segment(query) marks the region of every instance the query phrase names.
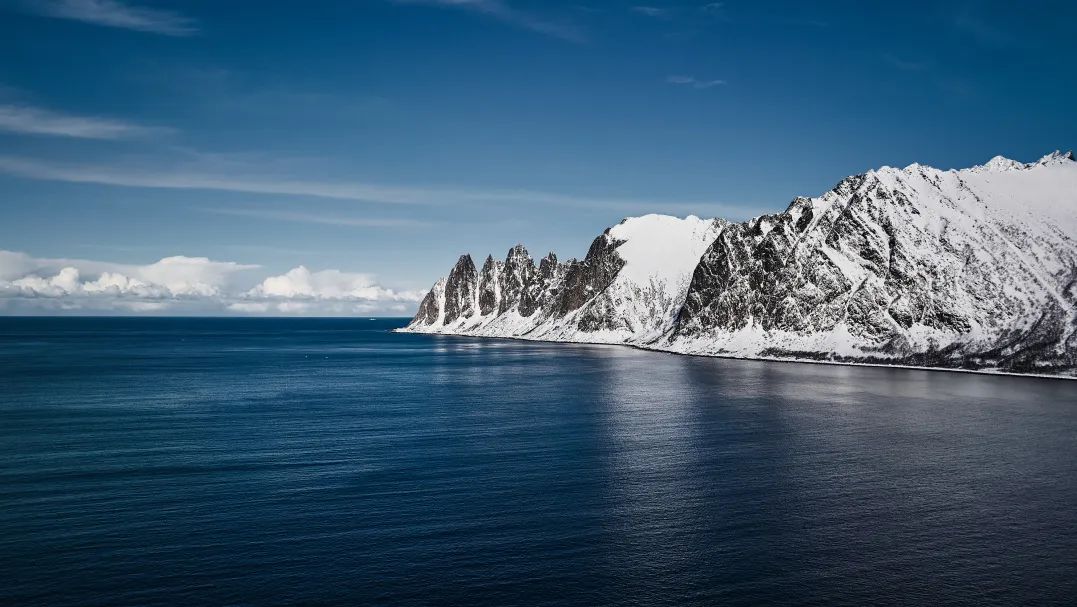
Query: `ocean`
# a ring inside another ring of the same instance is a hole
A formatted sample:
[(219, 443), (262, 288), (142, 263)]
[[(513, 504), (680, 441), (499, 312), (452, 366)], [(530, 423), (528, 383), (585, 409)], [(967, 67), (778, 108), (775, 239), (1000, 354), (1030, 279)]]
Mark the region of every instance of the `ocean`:
[(614, 346), (556, 344), (391, 333), (406, 319), (2, 318), (0, 327), (0, 605), (816, 605), (915, 604), (952, 605), (1071, 604), (1077, 594), (1077, 382), (912, 370), (683, 357)]

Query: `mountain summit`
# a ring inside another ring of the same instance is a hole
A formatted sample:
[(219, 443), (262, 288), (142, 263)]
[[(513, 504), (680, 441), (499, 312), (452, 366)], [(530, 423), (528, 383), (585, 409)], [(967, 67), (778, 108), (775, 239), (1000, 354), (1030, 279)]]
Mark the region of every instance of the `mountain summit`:
[(597, 343), (620, 343), (679, 353), (741, 357), (874, 363), (1077, 376), (1077, 166), (1072, 153), (1053, 152), (1031, 164), (998, 157), (970, 169), (945, 171), (917, 164), (902, 169), (885, 167), (847, 178), (818, 198), (796, 198), (784, 212), (740, 222), (650, 215), (626, 219), (597, 236), (584, 259), (561, 262), (551, 253), (537, 265), (520, 244), (512, 248), (504, 262), (488, 257), (480, 270), (467, 254), (428, 293), (406, 331)]

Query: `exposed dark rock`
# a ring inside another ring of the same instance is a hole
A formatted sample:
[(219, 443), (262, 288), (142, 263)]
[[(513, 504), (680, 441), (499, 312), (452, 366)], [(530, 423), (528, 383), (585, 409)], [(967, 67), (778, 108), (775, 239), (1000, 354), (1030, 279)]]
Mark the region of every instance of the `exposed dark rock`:
[(445, 279), (440, 279), (431, 290), (427, 292), (418, 309), (413, 321), (425, 325), (431, 325), (437, 322), (441, 311), (440, 297), (443, 295), (445, 286)]
[(559, 292), (559, 287), (563, 274), (563, 266), (558, 263), (557, 256), (551, 252), (541, 260), (537, 272), (531, 275), (531, 279), (524, 287), (520, 295), (519, 314), (524, 317), (530, 317), (550, 302), (555, 301)]
[(500, 292), (499, 278), (500, 270), (500, 265), (494, 261), (493, 256), (488, 256), (480, 273), (478, 292), (478, 303), (480, 314), (487, 315), (498, 309), (498, 299)]
[(614, 250), (620, 243), (608, 236), (608, 232), (594, 239), (583, 262), (572, 260), (567, 264), (561, 290), (558, 296), (553, 312), (558, 317), (562, 317), (575, 310), (604, 290), (612, 281), (625, 263)]
[(474, 263), (470, 255), (466, 254), (461, 256), (446, 279), (445, 288), (445, 308), (444, 323), (449, 324), (462, 317), (467, 318), (475, 314), (478, 276)]
[(523, 298), (528, 294), (528, 289), (532, 284), (536, 270), (534, 262), (523, 245), (518, 244), (508, 251), (500, 278), (500, 293), (501, 297), (498, 308), (498, 313), (502, 314), (511, 309), (523, 306)]

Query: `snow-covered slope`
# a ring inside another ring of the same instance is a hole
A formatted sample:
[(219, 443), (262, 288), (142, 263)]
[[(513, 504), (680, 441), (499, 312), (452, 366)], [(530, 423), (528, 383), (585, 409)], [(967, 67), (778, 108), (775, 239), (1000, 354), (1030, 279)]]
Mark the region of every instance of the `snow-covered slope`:
[(654, 339), (668, 332), (682, 305), (693, 270), (724, 224), (721, 220), (705, 220), (692, 216), (683, 219), (659, 215), (629, 218), (607, 230), (594, 240), (585, 259), (559, 263), (552, 253), (536, 265), (521, 244), (511, 248), (504, 261), (496, 261), (489, 255), (479, 270), (469, 255), (462, 255), (446, 279), (440, 280), (428, 293), (408, 330), (414, 331), (499, 336), (526, 336), (538, 339), (619, 343), (633, 343)]
[(953, 367), (1077, 375), (1077, 165), (1071, 154), (1055, 153), (1027, 165), (1000, 157), (970, 169), (944, 171), (915, 164), (903, 169), (886, 167), (846, 179), (821, 197), (795, 199), (785, 212), (740, 223), (653, 215), (627, 219), (595, 238), (585, 259), (561, 263), (551, 254), (536, 267), (521, 245), (512, 249), (504, 262), (488, 258), (480, 270), (467, 255), (428, 293), (408, 331), (590, 342), (625, 343), (684, 353)]

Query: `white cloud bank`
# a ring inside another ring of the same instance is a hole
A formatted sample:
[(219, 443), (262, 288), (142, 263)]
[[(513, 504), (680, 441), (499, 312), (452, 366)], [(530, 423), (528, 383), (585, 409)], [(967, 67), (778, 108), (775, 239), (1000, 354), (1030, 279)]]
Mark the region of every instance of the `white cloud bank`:
[(282, 315), (409, 315), (423, 295), (422, 291), (397, 291), (378, 284), (372, 275), (331, 270), (313, 271), (300, 265), (284, 274), (259, 279), (253, 275), (260, 266), (210, 260), (203, 257), (172, 256), (147, 265), (116, 264), (87, 260), (36, 258), (23, 253), (0, 250), (0, 312), (9, 314), (114, 313)]
[(367, 274), (342, 272), (334, 269), (312, 272), (304, 266), (298, 266), (284, 274), (267, 278), (260, 284), (248, 292), (248, 296), (257, 297), (295, 299), (336, 300), (403, 301), (414, 301), (419, 295), (411, 292), (396, 292), (376, 284), (372, 276)]

